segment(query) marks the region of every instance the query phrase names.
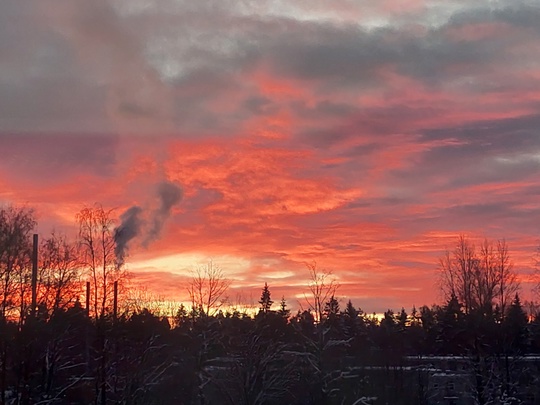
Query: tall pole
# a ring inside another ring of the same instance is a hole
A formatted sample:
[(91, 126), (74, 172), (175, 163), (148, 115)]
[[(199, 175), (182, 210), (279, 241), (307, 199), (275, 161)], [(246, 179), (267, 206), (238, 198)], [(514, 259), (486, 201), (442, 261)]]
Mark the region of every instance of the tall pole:
[(32, 293), (31, 303), (32, 307), (31, 308), (31, 314), (33, 318), (36, 314), (37, 298), (37, 290), (38, 268), (38, 234), (33, 234), (33, 240), (32, 263), (32, 277), (31, 281)]

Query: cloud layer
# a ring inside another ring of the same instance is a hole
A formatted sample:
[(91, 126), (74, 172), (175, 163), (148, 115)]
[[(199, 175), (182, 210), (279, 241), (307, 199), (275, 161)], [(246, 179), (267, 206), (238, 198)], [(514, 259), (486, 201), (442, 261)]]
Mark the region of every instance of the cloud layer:
[[(540, 27), (540, 9), (535, 1), (455, 2), (412, 0), (406, 2), (336, 1), (158, 1), (113, 0), (7, 1), (0, 6), (0, 79), (0, 201), (34, 205), (40, 214), (40, 231), (48, 232), (50, 226), (70, 228), (75, 211), (96, 201), (122, 211), (145, 202), (164, 178), (184, 191), (182, 202), (160, 207), (172, 216), (155, 243), (132, 253), (127, 263), (158, 287), (188, 268), (193, 257), (224, 258), (238, 288), (257, 294), (266, 280), (276, 297), (283, 294), (292, 301), (301, 293), (307, 274), (303, 262), (313, 260), (333, 270), (342, 285), (340, 293), (370, 311), (434, 302), (437, 258), (462, 232), (478, 238), (506, 238), (524, 282), (532, 271), (540, 227)], [(143, 268), (149, 259), (181, 254), (165, 269)]]

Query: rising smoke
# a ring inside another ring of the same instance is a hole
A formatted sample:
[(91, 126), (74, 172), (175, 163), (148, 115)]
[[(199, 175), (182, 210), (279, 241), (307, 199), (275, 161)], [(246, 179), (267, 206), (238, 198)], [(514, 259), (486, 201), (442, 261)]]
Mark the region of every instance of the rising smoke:
[(169, 182), (162, 182), (158, 187), (157, 191), (160, 202), (160, 206), (153, 213), (150, 227), (142, 244), (146, 246), (151, 242), (155, 240), (160, 236), (163, 225), (166, 220), (170, 215), (172, 207), (176, 204), (179, 203), (183, 195), (182, 189), (174, 184)]
[(172, 208), (181, 201), (183, 194), (182, 188), (170, 182), (162, 182), (157, 187), (157, 195), (159, 202), (156, 208), (145, 213), (141, 207), (137, 206), (133, 206), (126, 210), (120, 217), (121, 223), (115, 230), (115, 253), (118, 267), (123, 265), (125, 260), (129, 243), (134, 239), (138, 237), (142, 238), (142, 245), (146, 247), (153, 241), (159, 238), (165, 222), (170, 216)]
[(128, 209), (120, 216), (121, 224), (116, 228), (114, 233), (115, 245), (115, 253), (118, 267), (119, 266), (123, 265), (127, 249), (128, 242), (135, 238), (140, 232), (142, 224), (142, 220), (140, 217), (142, 210), (139, 206), (133, 206)]

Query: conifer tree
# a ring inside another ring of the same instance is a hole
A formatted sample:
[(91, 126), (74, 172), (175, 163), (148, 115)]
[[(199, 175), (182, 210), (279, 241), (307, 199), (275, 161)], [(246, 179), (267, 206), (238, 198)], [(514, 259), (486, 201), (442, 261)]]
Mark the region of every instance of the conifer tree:
[(400, 329), (403, 330), (408, 324), (408, 320), (409, 322), (408, 316), (404, 308), (403, 306), (398, 316), (397, 317), (397, 321)]
[(528, 319), (526, 314), (522, 307), (519, 296), (517, 292), (513, 301), (508, 309), (507, 314), (503, 322), (503, 328), (505, 336), (505, 340), (509, 349), (514, 353), (523, 352), (527, 349), (527, 333)]
[(358, 312), (356, 308), (353, 305), (351, 300), (349, 298), (349, 300), (346, 306), (345, 313), (347, 315), (352, 319), (356, 319), (357, 315), (358, 317)]
[(325, 304), (324, 310), (324, 314), (327, 318), (330, 317), (334, 317), (338, 315), (339, 315), (340, 310), (339, 305), (339, 303), (333, 294)]
[(278, 310), (278, 314), (283, 317), (283, 318), (288, 319), (290, 315), (290, 311), (287, 307), (287, 306), (284, 295), (282, 298), (280, 302), (280, 309)]
[(348, 336), (354, 336), (357, 332), (357, 328), (359, 321), (359, 311), (355, 308), (350, 299), (349, 299), (346, 306), (344, 313), (343, 311), (344, 317), (344, 321), (346, 329)]
[(264, 313), (267, 313), (270, 309), (273, 303), (271, 299), (271, 295), (270, 291), (266, 282), (262, 290), (261, 298), (259, 301), (260, 307), (260, 311)]
[(452, 294), (446, 305), (441, 308), (440, 309), (437, 314), (437, 323), (438, 333), (437, 340), (440, 346), (439, 349), (446, 353), (453, 354), (461, 354), (464, 348), (465, 341), (470, 340), (464, 335), (470, 335), (473, 331), (465, 325), (465, 315), (462, 310), (463, 306), (455, 295)]

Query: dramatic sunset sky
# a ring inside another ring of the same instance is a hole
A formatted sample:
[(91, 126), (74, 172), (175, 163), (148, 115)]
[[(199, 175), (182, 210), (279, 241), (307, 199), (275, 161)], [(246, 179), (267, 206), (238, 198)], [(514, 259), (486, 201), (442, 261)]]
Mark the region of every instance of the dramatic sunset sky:
[(530, 297), (530, 279), (540, 235), (540, 5), (537, 0), (452, 1), (413, 0), (267, 0), (7, 0), (0, 3), (0, 203), (35, 207), (39, 233), (45, 236), (53, 229), (75, 236), (75, 212), (98, 201), (119, 216), (130, 206), (140, 205), (148, 222), (159, 207), (157, 189), (167, 181), (183, 189), (183, 199), (173, 207), (157, 239), (149, 241), (144, 235), (132, 241), (127, 266), (136, 280), (170, 299), (185, 297), (188, 269), (211, 258), (233, 280), (230, 295), (258, 298), (266, 281), (276, 302), (283, 294), (293, 308), (308, 283), (305, 262), (316, 260), (319, 267), (331, 269), (341, 284), (338, 295), (370, 312), (440, 301), (435, 285), (438, 259), (462, 232), (477, 240), (506, 238), (516, 269), (522, 277), (524, 298)]

